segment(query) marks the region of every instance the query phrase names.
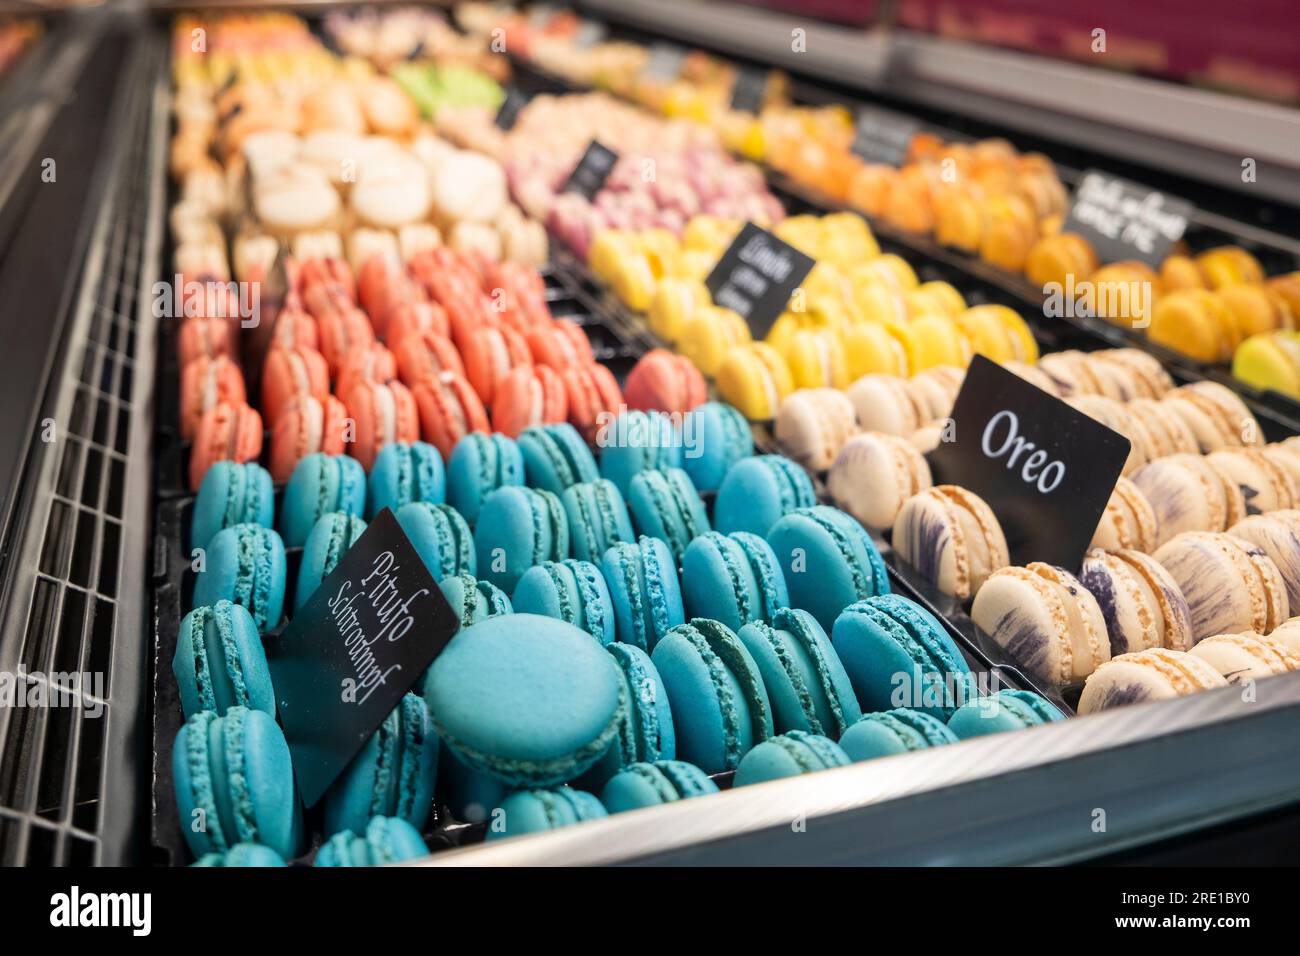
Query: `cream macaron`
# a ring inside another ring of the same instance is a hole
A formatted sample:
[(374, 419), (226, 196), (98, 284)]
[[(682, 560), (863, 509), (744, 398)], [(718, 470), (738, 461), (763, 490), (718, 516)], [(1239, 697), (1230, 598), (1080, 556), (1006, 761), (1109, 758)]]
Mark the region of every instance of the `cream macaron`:
[(930, 487), (932, 480), (928, 462), (909, 440), (880, 432), (863, 432), (850, 437), (836, 455), (827, 477), (828, 489), (834, 503), (873, 531), (891, 530), (904, 503), (912, 496)]
[(1235, 448), (1216, 451), (1206, 456), (1205, 461), (1227, 480), (1236, 484), (1241, 489), (1247, 513), (1254, 514), (1292, 508), (1296, 505), (1297, 489), (1289, 472), (1257, 448)]
[(1157, 546), (1158, 524), (1156, 512), (1139, 487), (1127, 478), (1120, 477), (1111, 493), (1093, 536), (1090, 547), (1111, 550), (1130, 549), (1149, 553)]
[(1255, 633), (1215, 635), (1202, 640), (1189, 653), (1203, 660), (1217, 670), (1228, 683), (1235, 684), (1300, 669), (1300, 655), (1286, 642)]
[(1286, 587), (1278, 567), (1261, 547), (1225, 533), (1184, 532), (1161, 546), (1153, 555), (1170, 573), (1188, 601), (1194, 639), (1199, 641), (1210, 635), (1251, 631), (1266, 634), (1289, 617), (1289, 603)]
[(1207, 662), (1188, 653), (1160, 648), (1152, 648), (1115, 657), (1100, 666), (1086, 681), (1077, 710), (1080, 716), (1137, 703), (1169, 699), (1228, 685), (1222, 675)]
[(1233, 525), (1227, 532), (1235, 537), (1250, 542), (1260, 548), (1272, 559), (1282, 577), (1287, 590), (1289, 607), (1292, 612), (1300, 611), (1300, 510), (1287, 509), (1248, 517)]
[(1246, 516), (1245, 502), (1240, 487), (1210, 466), (1202, 455), (1180, 454), (1157, 459), (1134, 472), (1131, 479), (1154, 509), (1157, 520), (1157, 544), (1163, 544), (1179, 534), (1188, 531), (1222, 532)]
[(1223, 448), (1263, 444), (1263, 440), (1257, 420), (1240, 398), (1229, 389), (1214, 382), (1202, 381), (1178, 387), (1167, 394), (1161, 399), (1178, 414), (1192, 431), (1202, 452), (1207, 453)]
[(854, 407), (843, 392), (832, 388), (796, 390), (782, 400), (776, 417), (775, 435), (782, 452), (803, 466), (814, 471), (824, 471), (830, 467), (845, 444), (858, 430)]
[(1177, 583), (1165, 568), (1149, 555), (1133, 550), (1108, 551), (1096, 549), (1086, 554), (1078, 578), (1097, 601), (1105, 619), (1113, 656), (1154, 647), (1187, 650), (1193, 644), (1189, 606)]
[(998, 519), (987, 503), (972, 491), (953, 485), (938, 485), (918, 492), (903, 503), (894, 522), (891, 539), (895, 553), (942, 593), (963, 601), (976, 594), (991, 574), (1010, 563), (1009, 549)]
[(854, 406), (859, 426), (865, 431), (875, 431), (902, 436), (909, 435), (932, 417), (925, 412), (903, 379), (890, 375), (874, 374), (865, 376), (852, 383), (845, 392)]
[(1121, 474), (1128, 475), (1147, 462), (1152, 457), (1145, 434), (1139, 427), (1125, 405), (1117, 400), (1096, 395), (1079, 395), (1066, 399), (1067, 403), (1099, 423), (1122, 435), (1130, 441), (1130, 451)]

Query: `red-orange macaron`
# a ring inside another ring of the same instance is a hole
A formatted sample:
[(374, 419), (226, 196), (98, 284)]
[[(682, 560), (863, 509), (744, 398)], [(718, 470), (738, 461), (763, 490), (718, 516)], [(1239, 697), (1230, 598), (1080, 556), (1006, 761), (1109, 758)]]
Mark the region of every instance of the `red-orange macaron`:
[(498, 383), (491, 411), (492, 430), (516, 439), (524, 429), (532, 426), (566, 421), (568, 406), (567, 390), (559, 373), (546, 366), (518, 366)]
[(385, 383), (397, 377), (397, 368), (394, 356), (386, 347), (376, 342), (364, 348), (359, 348), (351, 352), (345, 360), (337, 382), (336, 393), (340, 395), (347, 394), (357, 381), (373, 381)]
[(474, 431), (490, 432), (488, 417), (483, 405), (474, 389), (464, 377), (448, 370), (435, 376), (427, 377), (416, 384), (412, 390), (418, 409), (423, 439), (437, 447), (445, 459), (449, 459), (455, 445), (464, 435)]
[(337, 378), (349, 354), (358, 349), (368, 347), (375, 342), (374, 331), (367, 316), (358, 308), (352, 307), (342, 311), (316, 316), (322, 352), (328, 365), (331, 378)]
[(260, 456), (263, 438), (262, 420), (257, 411), (246, 404), (219, 403), (207, 411), (200, 421), (191, 450), (189, 466), (190, 490), (197, 491), (209, 467), (217, 461), (228, 460), (242, 463), (255, 460)]
[(192, 438), (204, 413), (220, 402), (246, 404), (247, 400), (243, 376), (239, 367), (225, 355), (196, 357), (182, 368), (180, 379), (180, 422), (182, 438)]
[(420, 332), (432, 332), (445, 338), (450, 337), (450, 322), (444, 309), (437, 302), (423, 301), (405, 301), (391, 309), (384, 335), (385, 340), (390, 346), (394, 346), (413, 333)]
[(534, 360), (537, 364), (546, 365), (559, 371), (578, 364), (589, 364), (594, 362), (593, 352), (586, 334), (578, 324), (569, 319), (562, 318), (541, 326), (537, 326), (528, 332), (527, 342)]
[(347, 411), (342, 402), (330, 394), (322, 400), (308, 394), (302, 394), (290, 400), (281, 413), (272, 431), (269, 471), (276, 482), (287, 481), (300, 460), (310, 454), (319, 452), (329, 455), (344, 454)]
[(388, 383), (358, 381), (342, 398), (352, 421), (353, 433), (349, 451), (368, 473), (378, 452), (386, 445), (395, 442), (413, 442), (420, 438), (419, 416), (411, 392), (399, 382), (395, 380)]
[(310, 394), (322, 400), (329, 392), (329, 374), (327, 364), (323, 356), (315, 350), (300, 346), (295, 348), (273, 348), (269, 350), (263, 365), (261, 385), (261, 408), (268, 424), (273, 427), (283, 406), (292, 398), (300, 394)]
[(454, 339), (465, 368), (466, 376), (485, 406), (491, 406), (497, 384), (516, 366), (532, 364), (532, 357), (524, 338), (513, 329), (506, 325), (480, 326), (472, 334), (465, 332)]
[(237, 353), (235, 332), (237, 327), (231, 320), (216, 318), (189, 318), (180, 325), (178, 336), (178, 358), (182, 368), (195, 358), (202, 356), (225, 355), (235, 357)]
[(463, 376), (465, 372), (460, 354), (449, 339), (430, 330), (422, 332), (412, 332), (396, 343), (394, 351), (398, 375), (409, 388), (425, 378), (449, 371)]
[(628, 375), (624, 385), (624, 396), (629, 407), (633, 409), (683, 413), (692, 410), (707, 399), (707, 387), (702, 375), (691, 360), (664, 349), (653, 349), (642, 356)]
[(592, 363), (568, 368), (561, 372), (568, 396), (568, 420), (590, 444), (593, 440), (602, 412), (615, 416), (624, 400), (616, 380), (608, 368), (602, 365)]

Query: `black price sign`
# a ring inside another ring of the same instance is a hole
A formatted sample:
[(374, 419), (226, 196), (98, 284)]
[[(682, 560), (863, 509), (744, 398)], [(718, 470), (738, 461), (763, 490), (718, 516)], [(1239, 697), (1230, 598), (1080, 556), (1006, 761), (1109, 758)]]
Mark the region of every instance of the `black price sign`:
[(594, 139), (589, 145), (560, 192), (576, 192), (591, 201), (602, 187), (617, 161), (619, 155)]
[(986, 358), (976, 354), (968, 370), (953, 409), (946, 437), (928, 456), (935, 484), (958, 484), (983, 498), (998, 516), (1008, 544), (1012, 565), (1042, 561), (1077, 572), (1130, 451), (1129, 440)]
[(390, 509), (381, 511), (282, 633), (265, 641), (281, 725), (290, 748), (295, 775), (306, 807), (314, 805), (450, 640), (460, 623)]
[(1194, 204), (1134, 182), (1093, 170), (1087, 170), (1077, 187), (1062, 230), (1079, 233), (1091, 243), (1102, 263), (1135, 259), (1157, 269), (1183, 234), (1194, 211)]
[(731, 105), (732, 110), (754, 113), (760, 112), (766, 94), (770, 74), (765, 70), (746, 67), (737, 68), (732, 92)]
[(867, 163), (901, 167), (907, 159), (911, 144), (921, 125), (918, 121), (905, 115), (873, 107), (861, 107), (858, 112), (854, 136), (850, 149)]
[(673, 44), (658, 42), (650, 46), (649, 53), (641, 74), (643, 78), (650, 78), (666, 82), (676, 81), (680, 76), (687, 51), (683, 47)]
[(746, 223), (707, 278), (706, 283), (714, 304), (734, 310), (745, 319), (755, 340), (763, 339), (786, 306), (792, 294), (813, 267), (815, 260), (752, 223)]
[(527, 97), (513, 85), (506, 88), (505, 97), (496, 115), (495, 122), (496, 126), (505, 131), (512, 130), (518, 119), (519, 114), (528, 101)]

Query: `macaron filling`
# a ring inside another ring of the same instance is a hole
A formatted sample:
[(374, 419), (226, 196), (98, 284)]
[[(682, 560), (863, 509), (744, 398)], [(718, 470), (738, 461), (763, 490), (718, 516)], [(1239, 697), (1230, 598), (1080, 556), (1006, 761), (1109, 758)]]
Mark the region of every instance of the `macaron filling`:
[[(847, 728), (848, 723), (825, 656), (822, 643), (805, 617), (791, 609), (781, 609), (773, 616), (773, 647), (783, 668), (789, 676), (798, 693), (804, 713), (815, 733), (828, 736), (831, 730), (837, 738)], [(789, 634), (802, 647), (818, 679), (824, 700), (834, 719), (835, 727), (821, 729), (814, 702), (804, 682), (800, 669), (785, 645), (782, 633)]]
[(197, 808), (202, 810), (207, 835), (213, 845), (220, 849), (227, 849), (231, 844), (226, 835), (216, 801), (210, 761), (210, 730), (212, 722), (219, 719), (214, 712), (201, 711), (190, 718), (186, 726), (186, 759), (189, 772), (190, 787)]
[(682, 627), (679, 632), (691, 643), (708, 670), (718, 698), (723, 721), (725, 762), (728, 767), (736, 767), (742, 755), (741, 749), (739, 704), (734, 698), (728, 672), (739, 683), (747, 706), (754, 741), (759, 742), (767, 738), (767, 705), (761, 679), (751, 670), (739, 640), (729, 629), (714, 620), (698, 619)]

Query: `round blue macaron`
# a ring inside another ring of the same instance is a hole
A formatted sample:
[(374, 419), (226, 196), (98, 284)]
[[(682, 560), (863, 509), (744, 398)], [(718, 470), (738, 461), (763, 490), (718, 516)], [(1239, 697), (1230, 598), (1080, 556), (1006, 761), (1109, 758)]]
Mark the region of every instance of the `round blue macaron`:
[(680, 469), (642, 471), (631, 479), (628, 502), (636, 530), (641, 534), (662, 539), (667, 543), (676, 563), (680, 562), (690, 542), (697, 536), (711, 530), (705, 505), (684, 471)]
[(438, 583), (439, 589), (460, 622), (460, 628), (463, 629), (491, 617), (513, 613), (512, 603), (506, 593), (486, 580), (479, 580), (467, 571), (441, 579)]
[(560, 495), (569, 485), (597, 480), (600, 476), (595, 459), (583, 438), (573, 426), (567, 423), (557, 423), (525, 428), (516, 441), (524, 460), (526, 485)]
[(779, 519), (768, 532), (767, 539), (783, 569), (791, 605), (809, 611), (829, 632), (841, 611), (851, 603), (891, 591), (884, 562), (866, 530), (853, 517), (828, 505), (795, 510)]
[(732, 786), (739, 787), (848, 765), (851, 761), (840, 746), (826, 737), (795, 730), (769, 739), (757, 745), (744, 756), (736, 770)]
[(406, 504), (396, 511), (397, 521), (421, 558), (433, 579), (437, 581), (449, 576), (462, 573), (477, 574), (477, 562), (471, 530), (462, 515), (449, 505), (420, 501)]
[(214, 868), (275, 867), (286, 867), (286, 862), (278, 853), (267, 847), (251, 843), (240, 843), (223, 852), (212, 852), (204, 855), (191, 865), (195, 867)]
[(327, 513), (339, 511), (358, 516), (364, 513), (367, 490), (366, 475), (359, 461), (345, 455), (327, 455), (316, 453), (304, 457), (295, 467), (285, 488), (279, 515), (279, 528), (287, 548), (301, 547), (318, 520)]
[(505, 798), (498, 807), (493, 809), (486, 837), (488, 841), (555, 829), (577, 823), (606, 817), (607, 813), (600, 801), (590, 793), (568, 787), (516, 791)]
[(510, 594), (526, 570), (545, 561), (560, 561), (570, 556), (569, 524), (566, 512), (558, 496), (548, 491), (516, 487), (505, 487), (491, 494), (483, 505), (474, 533), (478, 574)]
[(294, 597), (294, 614), (300, 611), (320, 587), (322, 582), (337, 566), (347, 552), (368, 527), (363, 519), (343, 512), (333, 512), (323, 516), (310, 533), (304, 547)]
[(632, 477), (644, 470), (682, 467), (681, 437), (672, 419), (662, 412), (629, 410), (620, 413), (609, 426), (598, 431), (596, 444), (600, 450), (600, 471), (602, 476), (616, 485), (621, 494), (627, 496)]
[(447, 465), (447, 502), (458, 511), (471, 526), (476, 524), (483, 501), (493, 492), (500, 488), (510, 486), (523, 486), (525, 482), (525, 468), (523, 456), (515, 440), (500, 433), (469, 432), (456, 443)]
[(668, 695), (675, 733), (677, 756), (711, 774), (735, 769), (744, 753), (773, 734), (771, 707), (757, 664), (734, 632), (717, 621), (698, 619), (671, 629), (656, 645), (652, 657)]
[(729, 404), (718, 402), (707, 402), (685, 414), (681, 424), (682, 465), (698, 491), (704, 493), (716, 491), (733, 465), (740, 460), (751, 457), (754, 452), (753, 434), (749, 423), (739, 411)]
[(446, 495), (446, 477), (442, 456), (432, 444), (417, 442), (395, 442), (387, 444), (377, 454), (368, 479), (367, 504), (366, 516), (371, 519), (386, 507), (394, 511), (411, 502), (443, 503)]
[(948, 721), (947, 728), (959, 739), (963, 739), (1017, 730), (1065, 719), (1065, 715), (1054, 705), (1037, 693), (1025, 690), (1005, 689), (991, 695), (970, 700), (958, 708)]
[(661, 678), (649, 655), (633, 645), (614, 643), (607, 648), (620, 668), (624, 681), (629, 704), (616, 741), (580, 782), (584, 789), (596, 790), (623, 767), (633, 763), (674, 758), (676, 751), (675, 732), (669, 700)]
[(196, 575), (192, 606), (214, 605), (222, 600), (230, 600), (248, 609), (261, 634), (273, 630), (280, 622), (283, 612), (287, 570), (283, 542), (276, 532), (257, 524), (241, 524), (220, 531), (211, 539), (204, 558), (204, 569)]
[(568, 559), (562, 562), (545, 562), (530, 569), (522, 576), (510, 600), (515, 612), (541, 615), (563, 620), (586, 631), (604, 645), (615, 641), (615, 622), (612, 603), (606, 583), (598, 568), (587, 561)]
[(641, 536), (636, 544), (620, 543), (609, 548), (601, 559), (600, 568), (606, 582), (613, 606), (617, 640), (649, 652), (669, 629), (685, 622), (682, 598), (675, 561), (666, 543), (659, 539)]
[(772, 706), (774, 728), (779, 733), (797, 730), (836, 739), (862, 715), (848, 675), (824, 630), (807, 611), (786, 608), (777, 612), (771, 623), (754, 622), (741, 629), (738, 636), (757, 664)]
[(324, 831), (334, 833), (344, 830), (361, 831), (372, 816), (399, 817), (420, 829), (431, 811), (437, 772), (439, 744), (425, 700), (416, 693), (407, 693), (328, 789), (323, 800)]
[(321, 845), (313, 862), (314, 867), (364, 867), (385, 865), (419, 858), (428, 854), (428, 849), (416, 828), (405, 820), (398, 818), (375, 816), (359, 829), (360, 835), (349, 830), (335, 834)]
[(631, 521), (623, 496), (613, 482), (602, 480), (576, 484), (565, 489), (561, 498), (568, 520), (570, 545), (573, 556), (584, 561), (598, 561), (607, 549), (615, 543), (634, 541)]
[(684, 761), (660, 760), (653, 762), (642, 762), (630, 764), (609, 780), (601, 791), (600, 799), (606, 810), (611, 814), (704, 796), (719, 792), (716, 783), (698, 767)]
[(778, 519), (796, 509), (810, 507), (816, 504), (815, 490), (806, 471), (790, 459), (779, 455), (764, 455), (743, 459), (732, 466), (719, 487), (714, 507), (714, 527), (724, 533), (743, 531), (765, 536)]
[(486, 821), (491, 810), (499, 805), (514, 788), (510, 785), (486, 773), (469, 767), (449, 748), (443, 747), (440, 753), (436, 794), (438, 806), (446, 807), (455, 820), (476, 824)]
[(973, 679), (967, 662), (941, 624), (928, 611), (902, 596), (888, 594), (852, 604), (836, 620), (832, 630), (832, 644), (839, 655), (862, 708), (867, 712), (887, 710), (903, 706), (921, 711), (946, 722), (968, 690)]
[(204, 548), (218, 531), (242, 523), (259, 524), (268, 528), (272, 526), (274, 509), (274, 493), (272, 480), (268, 470), (253, 462), (241, 463), (230, 461), (220, 461), (213, 464), (205, 474), (193, 506), (190, 536), (190, 548)]
[(956, 742), (957, 738), (942, 721), (926, 713), (908, 708), (897, 708), (892, 710), (867, 714), (851, 726), (841, 737), (839, 741), (841, 747), (854, 762), (863, 761)]
[(188, 613), (181, 621), (172, 667), (179, 691), (183, 712), (186, 718), (204, 709), (220, 715), (235, 705), (275, 715), (275, 699), (268, 665), (260, 634), (251, 616), (245, 608), (224, 599), (213, 606), (201, 606)]
[(424, 687), (439, 738), (469, 766), (519, 787), (546, 787), (572, 780), (593, 765), (615, 741), (628, 706), (625, 682), (612, 656), (585, 631), (557, 619), (528, 614), (492, 617), (459, 632), (430, 666)]
[(294, 857), (301, 839), (301, 809), (295, 789), (289, 748), (278, 725), (268, 713), (231, 706), (223, 717), (206, 710), (195, 713), (182, 727), (173, 745), (173, 773), (180, 824), (187, 844), (197, 859), (210, 852), (227, 850), (241, 843), (259, 843), (288, 859)]
[(736, 631), (752, 621), (769, 621), (778, 610), (790, 604), (783, 572), (771, 548), (763, 538), (746, 532), (724, 535), (718, 532), (706, 532), (692, 541), (682, 558), (682, 589), (685, 610), (689, 618), (700, 617), (718, 620)]

